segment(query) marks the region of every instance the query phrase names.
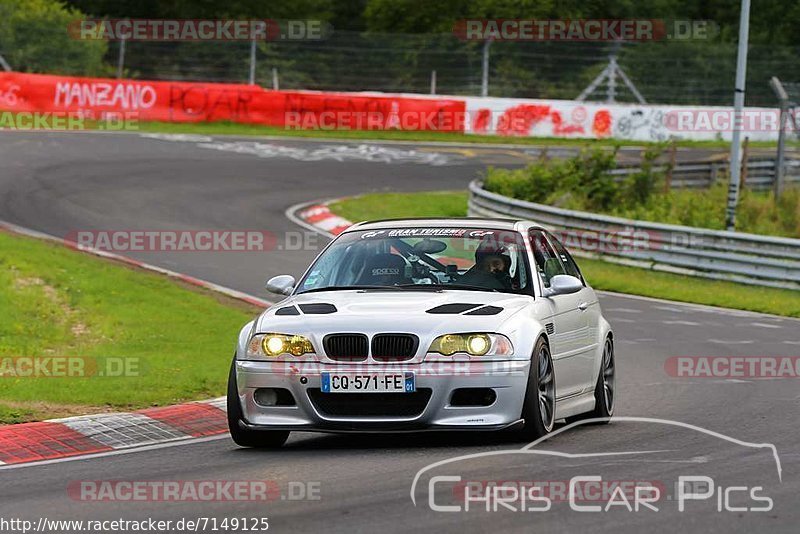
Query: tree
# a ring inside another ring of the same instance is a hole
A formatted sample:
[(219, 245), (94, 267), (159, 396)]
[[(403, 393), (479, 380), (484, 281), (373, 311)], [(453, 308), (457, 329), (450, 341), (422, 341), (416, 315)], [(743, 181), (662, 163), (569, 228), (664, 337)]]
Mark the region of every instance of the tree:
[(109, 67), (102, 62), (107, 49), (107, 43), (100, 41), (77, 40), (68, 33), (68, 27), (70, 23), (86, 17), (80, 11), (67, 7), (55, 0), (0, 0), (0, 18), (3, 22), (0, 26), (0, 51), (14, 70), (24, 72), (42, 72), (62, 74), (103, 75), (109, 73)]

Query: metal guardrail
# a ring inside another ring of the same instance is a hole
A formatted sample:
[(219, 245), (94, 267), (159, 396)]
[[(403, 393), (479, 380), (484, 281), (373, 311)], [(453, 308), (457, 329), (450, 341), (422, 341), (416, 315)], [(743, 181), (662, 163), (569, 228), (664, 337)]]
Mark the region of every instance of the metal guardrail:
[[(671, 187), (680, 188), (708, 188), (720, 179), (727, 178), (729, 164), (725, 161), (688, 161), (677, 163), (672, 172)], [(776, 171), (776, 163), (775, 158), (768, 158), (751, 156), (748, 160), (747, 167), (747, 175), (744, 185), (750, 189), (759, 190), (771, 189), (774, 183)], [(800, 159), (787, 159), (784, 163), (785, 172), (784, 177), (785, 184), (794, 183), (800, 183)], [(639, 166), (631, 165), (629, 166), (621, 166), (609, 172), (612, 176), (622, 178), (640, 171)], [(665, 172), (668, 167), (664, 164), (656, 164), (653, 169), (659, 172)]]
[(469, 184), (468, 212), (470, 216), (516, 218), (533, 221), (555, 232), (570, 250), (577, 255), (602, 258), (620, 263), (696, 276), (767, 286), (800, 289), (800, 239), (784, 238), (697, 228), (635, 220), (564, 209), (513, 199), (484, 190), (480, 179)]

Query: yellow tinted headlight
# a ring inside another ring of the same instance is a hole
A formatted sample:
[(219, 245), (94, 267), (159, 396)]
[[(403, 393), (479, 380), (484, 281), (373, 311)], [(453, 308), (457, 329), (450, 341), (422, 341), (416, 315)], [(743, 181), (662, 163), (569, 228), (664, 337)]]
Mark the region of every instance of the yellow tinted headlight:
[(271, 335), (263, 338), (261, 345), (265, 354), (272, 356), (276, 356), (287, 351), (285, 349), (286, 343), (285, 336)]
[(513, 354), (513, 346), (508, 338), (500, 334), (478, 333), (467, 333), (465, 334), (448, 334), (437, 337), (430, 346), (428, 352), (433, 353), (438, 353), (446, 356), (450, 356), (457, 353), (465, 353), (473, 356), (496, 355), (509, 355)]
[(271, 333), (269, 334), (257, 334), (250, 340), (247, 353), (249, 357), (277, 357), (283, 354), (290, 354), (297, 357), (307, 354), (314, 354), (315, 350), (309, 339), (303, 336), (298, 335), (278, 334)]
[(483, 334), (478, 334), (469, 336), (466, 343), (467, 347), (467, 352), (474, 355), (484, 355), (490, 350), (491, 343), (487, 335)]

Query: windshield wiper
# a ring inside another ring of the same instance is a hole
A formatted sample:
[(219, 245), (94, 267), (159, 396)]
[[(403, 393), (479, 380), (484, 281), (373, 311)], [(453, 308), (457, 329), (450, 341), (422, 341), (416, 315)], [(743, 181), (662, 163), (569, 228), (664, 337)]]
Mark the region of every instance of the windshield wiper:
[(498, 289), (481, 286), (468, 285), (464, 284), (403, 284), (405, 285), (394, 286), (396, 287), (412, 289), (423, 288), (439, 290), (453, 289), (457, 289), (492, 292), (501, 292)]
[(330, 286), (314, 288), (296, 293), (303, 294), (316, 292), (353, 290), (358, 291), (401, 291), (406, 290), (429, 291), (433, 291), (437, 292), (449, 289), (455, 289), (490, 292), (501, 292), (497, 289), (481, 286), (468, 285), (464, 284), (401, 284), (397, 285), (386, 285), (388, 286), (377, 285)]
[(386, 286), (357, 285), (351, 286), (330, 286), (314, 288), (298, 292), (298, 294), (303, 294), (315, 292), (330, 291), (357, 290), (377, 289), (381, 289)]
[(442, 285), (430, 284), (398, 284), (400, 285), (384, 286), (370, 288), (370, 290), (380, 290), (384, 289), (389, 290), (413, 290), (434, 291), (438, 292), (443, 290)]

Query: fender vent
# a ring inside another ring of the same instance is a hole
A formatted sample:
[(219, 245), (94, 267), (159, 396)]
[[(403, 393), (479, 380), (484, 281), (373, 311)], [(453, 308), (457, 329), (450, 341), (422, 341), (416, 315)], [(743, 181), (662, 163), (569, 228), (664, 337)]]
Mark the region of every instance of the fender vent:
[(554, 323), (546, 323), (545, 327), (546, 329), (547, 334), (552, 335), (554, 332)]

